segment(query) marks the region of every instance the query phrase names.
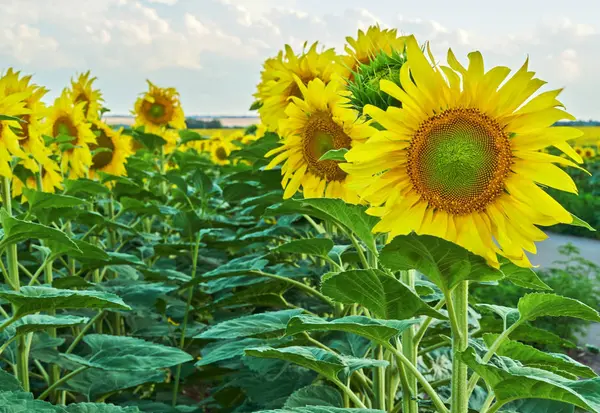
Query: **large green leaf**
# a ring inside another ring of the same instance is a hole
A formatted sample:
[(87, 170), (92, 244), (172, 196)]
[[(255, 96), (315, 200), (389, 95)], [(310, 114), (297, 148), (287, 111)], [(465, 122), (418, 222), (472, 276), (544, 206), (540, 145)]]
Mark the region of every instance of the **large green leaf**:
[(472, 253), (456, 244), (437, 237), (426, 235), (418, 235), (414, 234), (395, 237), (392, 242), (386, 245), (381, 252), (380, 261), (392, 271), (415, 269), (425, 275), (442, 290), (449, 291), (460, 282), (465, 280), (480, 281), (494, 281), (502, 279), (504, 275), (501, 271), (488, 266), (484, 258)]
[(136, 407), (125, 407), (117, 406), (112, 404), (100, 403), (75, 403), (67, 406), (65, 410), (69, 413), (138, 413), (141, 411)]
[(274, 252), (302, 254), (314, 255), (323, 257), (327, 257), (328, 253), (332, 250), (334, 244), (332, 240), (327, 238), (313, 238), (311, 239), (304, 239), (294, 240), (277, 247), (272, 250)]
[(267, 340), (254, 338), (245, 338), (240, 340), (233, 340), (229, 341), (212, 343), (204, 347), (202, 351), (202, 356), (196, 364), (199, 367), (208, 365), (213, 363), (232, 359), (243, 355), (245, 349), (266, 345), (275, 343), (271, 340)]
[(568, 379), (547, 371), (535, 368), (521, 366), (507, 359), (497, 365), (483, 364), (477, 357), (473, 348), (469, 348), (459, 356), (463, 361), (485, 380), (495, 393), (497, 402), (503, 403), (521, 399), (535, 398), (552, 400), (571, 404), (596, 413), (600, 412), (600, 378), (577, 381)]
[(0, 370), (0, 392), (18, 392), (23, 390), (19, 381), (14, 375), (10, 374), (3, 370)]
[(23, 193), (26, 195), (30, 210), (35, 213), (41, 210), (51, 209), (70, 208), (86, 204), (86, 201), (85, 201), (73, 196), (42, 192), (27, 188), (23, 188)]
[(85, 179), (80, 178), (75, 180), (67, 180), (64, 182), (65, 190), (65, 194), (69, 195), (78, 196), (85, 195), (92, 196), (96, 196), (102, 194), (107, 194), (111, 191), (108, 187), (96, 181)]
[(13, 324), (10, 329), (15, 331), (15, 335), (21, 335), (41, 330), (45, 330), (51, 327), (54, 328), (58, 328), (88, 323), (89, 318), (85, 317), (80, 317), (68, 315), (53, 315), (31, 314), (23, 317)]
[(109, 309), (130, 310), (130, 307), (125, 304), (119, 297), (109, 293), (93, 291), (61, 290), (49, 287), (39, 286), (26, 286), (17, 291), (0, 291), (0, 298), (5, 300), (13, 304), (17, 307), (16, 316), (22, 316), (38, 312), (62, 309), (82, 308)]
[(263, 358), (270, 358), (288, 361), (316, 372), (331, 380), (338, 380), (336, 375), (347, 367), (336, 354), (316, 347), (309, 347), (292, 346), (283, 348), (261, 347), (246, 349), (244, 353), (248, 356)]
[(311, 385), (302, 388), (294, 392), (286, 401), (285, 408), (293, 408), (309, 406), (320, 406), (343, 407), (343, 399), (338, 389), (329, 386), (321, 385)]
[(131, 337), (92, 334), (84, 337), (83, 341), (90, 347), (90, 353), (84, 357), (71, 354), (63, 354), (63, 357), (80, 364), (95, 368), (116, 371), (145, 371), (170, 367), (193, 360), (189, 354), (175, 347), (169, 347), (140, 339)]
[(4, 235), (0, 242), (0, 250), (9, 245), (14, 244), (31, 239), (36, 239), (46, 241), (53, 241), (62, 244), (66, 244), (77, 250), (77, 246), (63, 231), (40, 224), (17, 219), (9, 215), (3, 208), (0, 212), (0, 222), (4, 231)]
[(600, 316), (597, 311), (585, 304), (575, 299), (560, 296), (555, 294), (541, 293), (530, 293), (521, 298), (518, 303), (518, 308), (520, 315), (520, 321), (532, 321), (539, 317), (549, 316), (558, 317), (572, 317), (590, 321), (600, 322)]
[(395, 278), (377, 270), (352, 270), (339, 273), (330, 273), (323, 277), (321, 289), (323, 293), (338, 302), (345, 304), (352, 304), (357, 303), (369, 309), (377, 318), (403, 320), (412, 318), (418, 315), (426, 315), (445, 320), (445, 316), (432, 308), (407, 286)]
[(60, 387), (60, 389), (78, 393), (82, 395), (89, 401), (95, 400), (101, 396), (116, 391), (134, 387), (146, 383), (159, 383), (165, 381), (165, 372), (160, 370), (142, 371), (136, 371), (132, 372), (126, 371), (110, 371), (99, 369), (90, 368), (82, 372), (69, 380)]
[(360, 335), (376, 342), (387, 342), (393, 337), (398, 335), (409, 327), (419, 322), (419, 319), (405, 320), (380, 320), (362, 316), (349, 316), (329, 321), (322, 318), (310, 315), (299, 315), (292, 318), (289, 322), (286, 329), (286, 335), (294, 335), (302, 332), (315, 331), (342, 331)]
[(222, 322), (209, 328), (194, 338), (207, 339), (231, 339), (251, 336), (285, 330), (288, 321), (293, 317), (300, 314), (304, 311), (300, 309), (292, 309), (273, 312), (269, 312), (250, 315)]
[[(518, 361), (527, 366), (543, 368), (543, 369), (558, 370), (578, 377), (589, 378), (597, 377), (597, 374), (589, 367), (563, 354), (550, 353), (539, 350), (531, 346), (513, 340), (505, 339), (495, 353), (499, 356), (504, 356)], [(494, 334), (484, 334), (484, 340), (488, 346), (491, 346), (498, 336)]]
[(47, 402), (39, 400), (34, 400), (31, 393), (20, 391), (6, 391), (4, 392), (0, 392), (0, 412), (5, 413), (66, 413), (66, 410), (60, 406), (55, 406)]
[(502, 260), (501, 270), (507, 280), (518, 286), (531, 289), (544, 290), (553, 290), (548, 285), (543, 282), (535, 272), (530, 268), (526, 268), (520, 267), (513, 263), (507, 260)]

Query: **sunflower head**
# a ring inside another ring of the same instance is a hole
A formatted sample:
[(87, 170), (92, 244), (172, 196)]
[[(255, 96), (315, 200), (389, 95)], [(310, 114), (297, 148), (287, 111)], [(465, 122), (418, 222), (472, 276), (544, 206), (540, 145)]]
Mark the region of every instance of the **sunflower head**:
[(10, 76), (0, 76), (0, 114), (16, 118), (10, 119), (0, 120), (0, 176), (8, 177), (12, 177), (12, 165), (13, 157), (17, 157), (21, 159), (26, 159), (28, 155), (24, 153), (19, 144), (19, 138), (23, 132), (22, 126), (23, 122), (18, 120), (23, 118), (31, 114), (31, 110), (27, 108), (26, 100), (28, 96), (28, 91), (18, 92), (14, 92), (14, 85)]
[(580, 146), (574, 146), (574, 150), (578, 156), (583, 156), (584, 152), (584, 148)]
[(468, 67), (461, 65), (452, 52), (447, 53), (449, 66), (437, 67), (430, 51), (428, 60), (412, 35), (407, 40), (407, 62), (401, 67), (399, 77), (402, 87), (388, 80), (380, 80), (381, 90), (398, 100), (402, 107), (388, 107), (385, 111), (370, 104), (364, 111), (385, 129), (374, 134), (365, 144), (354, 147), (345, 155), (348, 162), (340, 167), (349, 174), (349, 186), (357, 191), (360, 197), (370, 203), (369, 213), (382, 218), (373, 230), (389, 233), (389, 239), (412, 232), (444, 238), (486, 258), (489, 264), (498, 267), (498, 253), (523, 266), (531, 266), (524, 251), (535, 252), (535, 242), (547, 238), (538, 226), (573, 222), (573, 217), (538, 185), (576, 193), (576, 186), (568, 174), (556, 165), (577, 166), (572, 160), (541, 152), (547, 146), (553, 146), (576, 162), (581, 162), (581, 158), (567, 142), (582, 135), (581, 131), (570, 127), (553, 127), (557, 121), (574, 118), (562, 109), (557, 97), (561, 90), (553, 90), (533, 96), (544, 83), (529, 70), (527, 61), (511, 78), (507, 67), (496, 67), (486, 71), (480, 52), (470, 53)]
[(102, 172), (117, 176), (121, 176), (126, 175), (125, 165), (127, 158), (134, 153), (132, 147), (131, 138), (127, 135), (122, 134), (123, 129), (115, 130), (105, 123), (100, 121), (95, 121), (92, 125), (92, 130), (96, 136), (96, 142), (89, 145), (92, 155), (92, 162), (89, 172), (89, 177), (92, 179), (96, 177), (98, 172)]
[(210, 148), (211, 160), (214, 164), (221, 165), (227, 165), (231, 163), (229, 156), (236, 148), (232, 141), (230, 137), (224, 137), (221, 133), (217, 133), (211, 137), (210, 142)]
[[(39, 176), (40, 177), (41, 189), (43, 192), (52, 193), (63, 189), (63, 178), (58, 163), (48, 156), (44, 162), (40, 163)], [(36, 175), (30, 171), (28, 171), (24, 174), (14, 174), (12, 182), (12, 196), (15, 197), (21, 196), (21, 201), (26, 203), (27, 199), (23, 193), (23, 188), (37, 189), (39, 188)]]
[(398, 36), (396, 29), (382, 29), (377, 25), (368, 27), (366, 32), (359, 30), (356, 38), (346, 37), (346, 41), (345, 50), (347, 54), (344, 58), (344, 62), (351, 72), (356, 73), (361, 65), (367, 65), (374, 60), (380, 54), (392, 55), (394, 51), (401, 52), (404, 48), (405, 36)]
[(141, 97), (136, 101), (134, 115), (135, 115), (134, 126), (144, 126), (147, 133), (152, 133), (160, 135), (163, 131), (169, 127), (177, 129), (186, 129), (184, 113), (180, 103), (179, 93), (173, 88), (159, 88), (148, 80), (149, 90)]
[[(285, 118), (285, 110), (292, 97), (301, 97), (299, 84), (307, 85), (312, 79), (319, 79), (327, 84), (334, 77), (343, 75), (346, 71), (334, 49), (325, 50), (320, 52), (317, 50), (318, 44), (314, 43), (309, 49), (303, 51), (300, 55), (295, 54), (289, 45), (285, 45), (285, 54), (281, 51), (276, 58), (267, 59), (261, 74), (261, 81), (257, 87), (257, 93), (254, 95), (260, 103), (259, 113), (262, 121), (270, 130), (277, 131), (280, 120)], [(300, 79), (300, 83), (296, 82), (296, 78)]]
[(596, 156), (596, 152), (593, 148), (589, 147), (587, 147), (583, 149), (582, 157), (586, 159), (594, 158)]
[(357, 120), (357, 113), (344, 105), (348, 102), (343, 95), (342, 83), (331, 82), (327, 85), (319, 79), (312, 80), (306, 87), (299, 78), (298, 83), (302, 98), (294, 97), (286, 110), (287, 119), (281, 121), (280, 128), (283, 138), (279, 147), (267, 153), (266, 158), (276, 155), (265, 169), (270, 169), (282, 163), (284, 198), (289, 198), (301, 189), (305, 198), (322, 197), (340, 198), (351, 203), (358, 203), (357, 194), (347, 186), (347, 173), (340, 168), (339, 161), (331, 159), (324, 160), (320, 159), (330, 150), (351, 149), (376, 131), (362, 120)]
[(97, 89), (93, 89), (93, 84), (97, 77), (90, 77), (90, 71), (85, 72), (87, 73), (79, 74), (76, 79), (77, 80), (71, 79), (71, 88), (68, 92), (70, 98), (74, 104), (84, 103), (82, 108), (85, 118), (89, 121), (96, 121), (100, 119), (100, 112), (102, 108), (103, 100), (101, 92)]

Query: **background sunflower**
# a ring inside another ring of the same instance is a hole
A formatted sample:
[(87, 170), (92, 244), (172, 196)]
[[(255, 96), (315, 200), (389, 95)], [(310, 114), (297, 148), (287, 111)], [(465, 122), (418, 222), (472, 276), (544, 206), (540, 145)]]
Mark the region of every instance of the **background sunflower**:
[(123, 129), (115, 130), (105, 123), (100, 121), (95, 121), (92, 126), (92, 130), (96, 136), (96, 143), (92, 143), (89, 147), (93, 154), (92, 161), (89, 171), (89, 179), (97, 178), (98, 172), (103, 172), (111, 175), (120, 176), (126, 175), (126, 171), (125, 164), (128, 157), (134, 154), (132, 147), (130, 136), (122, 134)]
[(69, 97), (75, 105), (84, 102), (83, 111), (85, 118), (89, 121), (95, 121), (100, 119), (100, 112), (102, 108), (103, 100), (102, 95), (99, 89), (94, 89), (93, 84), (97, 77), (90, 78), (90, 71), (87, 72), (79, 75), (76, 80), (71, 79), (71, 89), (68, 90)]
[(179, 95), (175, 88), (159, 88), (148, 80), (149, 90), (135, 102), (135, 109), (133, 113), (135, 115), (134, 126), (144, 126), (146, 132), (160, 135), (167, 127), (178, 129), (185, 129), (186, 127), (184, 114), (180, 104)]

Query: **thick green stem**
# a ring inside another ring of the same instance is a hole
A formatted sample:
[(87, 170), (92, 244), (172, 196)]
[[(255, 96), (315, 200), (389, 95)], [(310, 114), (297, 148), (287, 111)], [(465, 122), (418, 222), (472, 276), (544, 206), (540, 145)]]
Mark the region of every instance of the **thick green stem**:
[[(385, 375), (385, 367), (378, 367), (374, 379), (375, 392), (376, 396), (377, 406), (381, 411), (386, 411), (386, 389), (385, 382), (386, 384)], [(377, 360), (383, 360), (383, 346), (378, 346), (376, 350), (377, 352)]]
[(353, 401), (356, 406), (364, 409), (368, 408), (365, 405), (351, 389), (339, 380), (335, 380), (334, 382), (344, 393), (346, 395)]
[(468, 413), (468, 408), (469, 394), (467, 390), (467, 379), (468, 369), (467, 365), (460, 360), (459, 353), (465, 351), (468, 345), (468, 281), (461, 281), (455, 288), (447, 302), (451, 319), (454, 319), (456, 326), (453, 327), (452, 336), (453, 366), (451, 388), (452, 386), (451, 403), (451, 413)]
[[(181, 335), (179, 347), (183, 350), (185, 345), (185, 337), (193, 296), (195, 283), (189, 287), (184, 317), (181, 328)], [(198, 232), (192, 253), (192, 272), (191, 277), (193, 281), (196, 278), (199, 249), (201, 238), (201, 236)], [(181, 374), (181, 363), (177, 366), (172, 398), (172, 405), (174, 408), (177, 404), (177, 400), (179, 391), (179, 386)]]
[(85, 334), (96, 322), (101, 321), (101, 318), (105, 315), (104, 311), (99, 311), (97, 315), (92, 318), (84, 327), (75, 338), (71, 344), (66, 351), (65, 354), (67, 354), (71, 353), (84, 336)]
[[(16, 376), (21, 383), (25, 391), (30, 391), (29, 379), (28, 360), (29, 356), (26, 336), (20, 336), (17, 340), (17, 351)], [(17, 244), (11, 244), (6, 247), (7, 259), (7, 266), (8, 274), (6, 275), (10, 280), (10, 285), (16, 290), (20, 290), (20, 283), (17, 248)], [(4, 206), (9, 215), (12, 216), (11, 179), (3, 176), (2, 195)], [(13, 316), (17, 309), (13, 305)]]
[[(402, 351), (403, 353), (413, 366), (417, 367), (417, 348), (414, 342), (415, 333), (414, 326), (411, 326), (402, 332)], [(405, 394), (402, 401), (403, 407), (403, 413), (418, 413), (417, 386), (417, 378), (413, 375), (408, 375), (408, 386), (409, 394)], [(409, 287), (414, 290), (415, 284), (415, 270), (401, 271), (401, 281)]]

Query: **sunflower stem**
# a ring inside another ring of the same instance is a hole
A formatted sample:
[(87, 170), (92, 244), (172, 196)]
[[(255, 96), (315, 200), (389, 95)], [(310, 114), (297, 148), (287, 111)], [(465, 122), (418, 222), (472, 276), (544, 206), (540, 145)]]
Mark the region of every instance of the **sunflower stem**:
[[(417, 377), (411, 374), (407, 379), (407, 383), (409, 394), (404, 394), (402, 402), (403, 406), (403, 412), (408, 413), (418, 413), (417, 386)], [(413, 326), (411, 326), (402, 332), (402, 352), (410, 362), (416, 369), (417, 363), (417, 348), (414, 343), (415, 331)], [(408, 286), (413, 291), (415, 287), (415, 270), (409, 270), (407, 271), (402, 271), (400, 276), (402, 282)]]
[(468, 281), (461, 281), (450, 295), (450, 300), (447, 300), (448, 308), (449, 312), (454, 313), (449, 315), (455, 320), (456, 326), (453, 322), (452, 347), (453, 357), (451, 405), (451, 413), (467, 413), (469, 397), (467, 377), (468, 370), (466, 365), (460, 360), (459, 353), (467, 349), (468, 343)]
[[(17, 352), (16, 375), (21, 384), (26, 392), (30, 391), (28, 363), (28, 349), (26, 336), (20, 336), (17, 340)], [(10, 284), (17, 292), (20, 288), (20, 283), (18, 261), (17, 245), (13, 243), (7, 246), (6, 250), (7, 256), (7, 266), (8, 274), (4, 275), (10, 280)], [(11, 217), (13, 214), (12, 207), (11, 182), (10, 177), (3, 177), (2, 194), (4, 207)], [(12, 308), (13, 316), (11, 319), (15, 319), (17, 308), (14, 304)]]

